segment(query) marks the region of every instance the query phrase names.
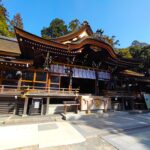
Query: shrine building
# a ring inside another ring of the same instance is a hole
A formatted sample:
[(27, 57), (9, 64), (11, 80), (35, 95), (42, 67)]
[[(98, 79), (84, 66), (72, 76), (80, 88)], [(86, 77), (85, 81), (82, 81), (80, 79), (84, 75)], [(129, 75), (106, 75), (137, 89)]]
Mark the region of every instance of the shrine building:
[(16, 39), (13, 39), (0, 36), (0, 114), (13, 114), (25, 116), (28, 115), (44, 115), (58, 113), (63, 113), (68, 105), (67, 111), (74, 111), (75, 108), (78, 111), (94, 111), (103, 110), (107, 111), (112, 110), (133, 110), (137, 109), (143, 110), (147, 109), (146, 104), (143, 97), (143, 93), (149, 92), (149, 86), (150, 80), (146, 78), (144, 74), (135, 71), (137, 67), (141, 62), (135, 60), (122, 58), (115, 52), (113, 47), (106, 41), (101, 33), (94, 33), (88, 23), (84, 22), (82, 26), (78, 30), (63, 36), (56, 38), (49, 39), (49, 40), (42, 38), (18, 28), (15, 28)]

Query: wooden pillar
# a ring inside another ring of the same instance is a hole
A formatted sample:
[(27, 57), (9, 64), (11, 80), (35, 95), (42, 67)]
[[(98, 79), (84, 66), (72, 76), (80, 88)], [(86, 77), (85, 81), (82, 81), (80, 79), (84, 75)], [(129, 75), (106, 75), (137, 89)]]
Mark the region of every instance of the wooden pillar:
[(19, 91), (21, 87), (22, 77), (20, 77), (18, 81), (17, 89), (19, 89)]
[(50, 114), (49, 113), (49, 107), (50, 97), (47, 97), (46, 106), (46, 115)]
[(69, 69), (69, 91), (72, 91), (72, 83), (73, 71), (71, 67)]
[(91, 113), (89, 102), (89, 100), (86, 101), (87, 105), (87, 109), (86, 113), (89, 114)]
[(42, 101), (41, 104), (41, 115), (45, 114), (44, 113), (43, 111), (44, 111), (43, 99), (40, 101)]
[(104, 99), (104, 112), (106, 113), (108, 109), (109, 97), (106, 96)]
[(0, 93), (3, 93), (4, 91), (4, 85), (2, 85), (1, 88)]
[(48, 75), (47, 80), (47, 86), (48, 94), (50, 94), (50, 90), (51, 82), (51, 76), (49, 72), (48, 74), (47, 77)]
[(28, 103), (29, 98), (27, 97), (26, 96), (24, 103), (23, 115), (21, 116), (23, 117), (27, 116)]
[(33, 80), (33, 84), (32, 89), (34, 89), (36, 78), (36, 70), (34, 70)]

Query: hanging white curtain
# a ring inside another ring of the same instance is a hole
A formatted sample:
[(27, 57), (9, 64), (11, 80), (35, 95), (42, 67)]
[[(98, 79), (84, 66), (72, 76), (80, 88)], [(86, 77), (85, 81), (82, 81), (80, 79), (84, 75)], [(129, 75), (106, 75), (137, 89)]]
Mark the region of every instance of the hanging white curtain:
[(83, 74), (83, 78), (87, 78), (87, 70), (84, 69), (82, 70)]

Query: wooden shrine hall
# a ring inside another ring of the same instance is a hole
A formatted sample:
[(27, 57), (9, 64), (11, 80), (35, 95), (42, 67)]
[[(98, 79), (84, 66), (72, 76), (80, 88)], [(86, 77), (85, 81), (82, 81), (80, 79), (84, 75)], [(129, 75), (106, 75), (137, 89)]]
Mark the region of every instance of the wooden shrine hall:
[(148, 91), (150, 79), (149, 81), (143, 74), (133, 71), (140, 63), (134, 60), (121, 58), (118, 54), (115, 53), (112, 47), (103, 37), (100, 33), (94, 33), (88, 23), (84, 22), (81, 28), (64, 36), (53, 39), (47, 40), (15, 27), (15, 31), (17, 39), (13, 39), (0, 36), (0, 114), (16, 114), (25, 116), (28, 115), (43, 115), (47, 114), (60, 113), (64, 111), (64, 102), (70, 104), (68, 110), (68, 111), (72, 111), (74, 106), (80, 106), (76, 109), (83, 110), (83, 111), (89, 109), (93, 110), (108, 109), (122, 110), (143, 109), (147, 109), (141, 93)]

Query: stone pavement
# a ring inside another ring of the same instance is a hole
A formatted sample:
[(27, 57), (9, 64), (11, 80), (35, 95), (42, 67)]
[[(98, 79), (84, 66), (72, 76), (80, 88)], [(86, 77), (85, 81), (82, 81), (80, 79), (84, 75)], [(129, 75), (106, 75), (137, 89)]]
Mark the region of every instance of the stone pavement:
[(150, 113), (146, 114), (139, 114), (135, 115), (125, 114), (120, 114), (116, 115), (112, 113), (112, 115), (109, 115), (105, 117), (101, 118), (97, 115), (93, 116), (88, 119), (85, 117), (81, 118), (77, 121), (71, 121), (71, 124), (86, 138), (90, 138), (94, 136), (98, 136), (114, 146), (115, 147), (120, 150), (150, 150)]
[(93, 138), (89, 138), (84, 142), (76, 144), (67, 145), (63, 146), (65, 145), (61, 146), (53, 147), (41, 149), (42, 150), (117, 150), (117, 149), (107, 142), (101, 138), (99, 137), (91, 137)]
[(119, 114), (115, 113), (114, 115), (113, 111), (111, 115), (107, 115), (104, 117), (102, 117), (98, 115), (92, 115), (89, 117), (84, 116), (77, 120), (68, 121), (83, 135), (83, 136), (87, 138), (95, 136), (104, 135), (115, 133), (117, 133), (138, 128), (150, 126), (150, 120), (149, 118), (150, 114), (132, 115), (127, 113), (123, 113)]
[(0, 118), (0, 124), (3, 124), (5, 120), (7, 120), (11, 118), (13, 116), (9, 115), (11, 116), (7, 115), (1, 115)]
[[(15, 125), (11, 125), (1, 124), (0, 129), (0, 150), (17, 148), (18, 149), (31, 150), (35, 150), (39, 149), (44, 150), (82, 150), (86, 149), (87, 150), (113, 150), (118, 149), (127, 150), (131, 150), (135, 149), (140, 150), (147, 150), (146, 148), (149, 148), (150, 138), (150, 133), (149, 129), (150, 125), (150, 113), (146, 114), (140, 114), (132, 115), (125, 112), (112, 112), (109, 114), (105, 114), (102, 116), (101, 114), (81, 115), (77, 117), (77, 119), (73, 118), (72, 120), (68, 121), (50, 121), (46, 123), (35, 123)], [(141, 148), (142, 145), (145, 149), (137, 149), (137, 147)], [(129, 148), (128, 144), (130, 144), (130, 149)]]
[(108, 135), (103, 137), (104, 140), (110, 143), (114, 146), (118, 148), (120, 150), (150, 150), (150, 126), (148, 129), (148, 127), (146, 128), (142, 128), (144, 129), (129, 131), (124, 133), (116, 134), (118, 135), (112, 134), (114, 135)]
[(66, 145), (70, 144), (79, 143), (85, 141), (85, 138), (67, 122), (51, 122), (49, 123), (34, 124), (24, 125), (18, 125), (4, 126), (0, 126), (0, 150), (3, 150), (15, 148), (20, 148), (25, 147), (32, 146), (33, 149), (38, 147), (41, 148), (49, 147), (53, 146)]

